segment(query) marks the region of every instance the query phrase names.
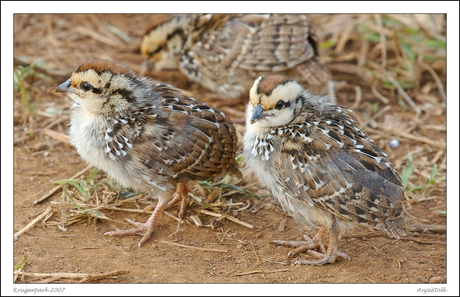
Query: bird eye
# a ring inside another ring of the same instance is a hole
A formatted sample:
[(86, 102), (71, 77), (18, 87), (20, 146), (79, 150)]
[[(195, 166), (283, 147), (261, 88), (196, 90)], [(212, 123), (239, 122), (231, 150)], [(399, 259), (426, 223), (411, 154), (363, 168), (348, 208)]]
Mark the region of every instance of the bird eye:
[(80, 87), (83, 91), (87, 92), (92, 90), (93, 88), (94, 87), (90, 84), (86, 82), (82, 82), (84, 83), (81, 83)]
[(281, 100), (279, 100), (276, 105), (275, 108), (279, 110), (284, 108), (287, 105), (285, 101)]

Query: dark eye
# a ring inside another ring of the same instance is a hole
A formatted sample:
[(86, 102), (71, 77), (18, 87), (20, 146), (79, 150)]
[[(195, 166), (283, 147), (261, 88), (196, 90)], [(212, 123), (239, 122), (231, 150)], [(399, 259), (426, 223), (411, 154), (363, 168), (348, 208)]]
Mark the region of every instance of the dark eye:
[(289, 104), (282, 100), (281, 100), (279, 101), (278, 101), (275, 107), (276, 109), (280, 110), (284, 108), (289, 105)]
[(80, 87), (83, 91), (87, 92), (93, 90), (93, 86), (90, 84), (86, 82), (82, 82), (84, 83), (81, 83)]

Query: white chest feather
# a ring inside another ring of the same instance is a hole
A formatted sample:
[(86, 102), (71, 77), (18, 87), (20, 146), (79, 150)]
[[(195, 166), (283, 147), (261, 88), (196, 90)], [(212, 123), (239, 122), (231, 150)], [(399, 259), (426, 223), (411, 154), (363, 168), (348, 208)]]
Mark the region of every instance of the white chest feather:
[(105, 118), (92, 116), (90, 113), (83, 112), (78, 105), (72, 112), (72, 114), (69, 131), (71, 143), (76, 149), (81, 158), (90, 164), (106, 172), (112, 178), (116, 180), (124, 186), (138, 189), (141, 183), (142, 177), (127, 173), (127, 172), (137, 172), (129, 168), (133, 164), (127, 163), (123, 167), (119, 159), (110, 157), (110, 153), (107, 152), (107, 140), (105, 136), (105, 131), (108, 124)]

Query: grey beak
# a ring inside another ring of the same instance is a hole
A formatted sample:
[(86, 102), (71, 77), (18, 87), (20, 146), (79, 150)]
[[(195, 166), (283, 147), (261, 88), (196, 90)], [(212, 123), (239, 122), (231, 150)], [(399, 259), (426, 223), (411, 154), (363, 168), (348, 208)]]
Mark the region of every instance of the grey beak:
[(264, 117), (263, 112), (264, 110), (260, 103), (258, 104), (254, 107), (251, 119), (251, 124), (254, 124), (259, 119)]
[(71, 80), (69, 77), (69, 79), (62, 83), (58, 86), (57, 90), (61, 92), (66, 92), (70, 86), (71, 84)]

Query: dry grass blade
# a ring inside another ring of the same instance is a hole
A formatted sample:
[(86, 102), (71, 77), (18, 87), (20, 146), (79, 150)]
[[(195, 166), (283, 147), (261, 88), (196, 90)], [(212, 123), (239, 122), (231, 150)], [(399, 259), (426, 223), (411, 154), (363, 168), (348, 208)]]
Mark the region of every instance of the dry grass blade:
[(385, 34), (383, 28), (381, 15), (379, 14), (375, 14), (374, 16), (378, 26), (379, 35), (380, 39), (381, 49), (381, 68), (384, 69), (386, 68), (387, 60), (387, 56), (386, 39)]
[(398, 240), (413, 241), (422, 244), (442, 245), (446, 245), (447, 241), (429, 241), (423, 240), (413, 237), (402, 237)]
[[(422, 136), (417, 136), (398, 130), (393, 128), (389, 129), (381, 125), (380, 128), (391, 135), (396, 135), (409, 139), (426, 143), (432, 146), (445, 150), (446, 148), (446, 143), (441, 142), (437, 141), (434, 141)], [(372, 129), (373, 128), (367, 128), (373, 133), (380, 134), (380, 131)]]
[[(104, 209), (120, 211), (127, 212), (135, 213), (148, 214), (152, 214), (153, 212), (154, 211), (145, 210), (133, 209), (121, 208), (114, 206), (103, 206), (98, 209)], [(163, 211), (162, 214), (164, 214), (174, 220), (178, 222), (183, 223), (183, 221), (177, 217), (173, 215), (167, 211)]]
[(31, 228), (39, 221), (47, 216), (52, 211), (51, 207), (49, 207), (46, 209), (38, 216), (33, 220), (26, 226), (22, 229), (16, 233), (14, 235), (14, 241), (16, 241), (21, 234), (22, 234)]
[(370, 122), (378, 118), (386, 112), (390, 110), (392, 106), (388, 105), (374, 114), (370, 119), (363, 123), (363, 126), (367, 126)]
[(375, 86), (375, 84), (373, 84), (371, 89), (372, 93), (374, 96), (385, 104), (388, 104), (390, 101), (385, 97), (378, 92)]
[(90, 37), (101, 42), (117, 48), (118, 47), (120, 47), (120, 43), (108, 38), (101, 35), (95, 32), (83, 27), (78, 27), (77, 26), (76, 31), (83, 35)]
[(66, 134), (60, 133), (50, 129), (46, 129), (42, 130), (42, 133), (48, 136), (61, 142), (70, 144), (70, 137)]
[(334, 64), (331, 64), (327, 67), (332, 71), (340, 72), (349, 74), (353, 74), (357, 76), (366, 82), (370, 82), (372, 80), (372, 76), (367, 72), (365, 71), (360, 67), (355, 65), (343, 63), (344, 64), (338, 63)]
[(24, 277), (39, 278), (39, 279), (46, 278), (50, 278), (54, 281), (61, 279), (81, 279), (80, 283), (81, 282), (85, 282), (92, 281), (104, 278), (111, 278), (127, 274), (130, 272), (126, 270), (115, 270), (115, 271), (104, 273), (97, 274), (75, 273), (29, 273), (21, 271), (15, 271), (14, 274), (20, 276)]
[(217, 217), (221, 218), (225, 218), (239, 224), (244, 226), (248, 228), (254, 228), (254, 226), (245, 222), (239, 220), (234, 217), (230, 216), (226, 214), (221, 214), (212, 212), (205, 210), (203, 210), (202, 208), (201, 213)]
[(438, 75), (433, 69), (433, 68), (428, 65), (428, 64), (421, 62), (419, 62), (419, 66), (423, 69), (428, 71), (435, 81), (436, 84), (438, 88), (440, 94), (444, 102), (448, 101), (447, 100), (445, 91), (442, 83), (441, 80)]
[(445, 225), (421, 225), (411, 224), (408, 228), (409, 231), (414, 232), (427, 232), (442, 233), (446, 233), (447, 229), (447, 226)]
[(399, 93), (405, 100), (409, 105), (417, 114), (421, 114), (421, 110), (414, 102), (410, 96), (406, 93), (402, 87), (397, 81), (398, 80), (394, 79), (392, 75), (388, 74), (387, 75), (387, 79), (395, 86)]
[(253, 274), (261, 274), (270, 273), (285, 272), (290, 270), (288, 269), (279, 269), (277, 270), (260, 270), (252, 271), (241, 273), (235, 273), (236, 276), (241, 276)]
[[(59, 190), (62, 189), (62, 186), (57, 186), (50, 191), (45, 194), (37, 200), (33, 202), (33, 205), (35, 205), (45, 200)], [(91, 168), (93, 167), (90, 165), (89, 164), (86, 168), (72, 176), (71, 179), (73, 179), (83, 174)]]
[(362, 98), (362, 91), (360, 86), (355, 86), (355, 101), (351, 107), (349, 108), (353, 110), (354, 110), (360, 105)]

